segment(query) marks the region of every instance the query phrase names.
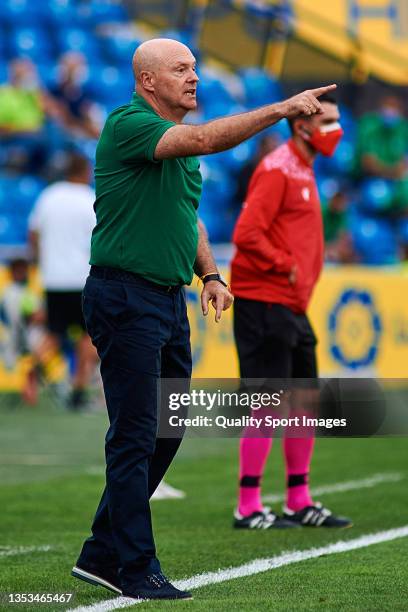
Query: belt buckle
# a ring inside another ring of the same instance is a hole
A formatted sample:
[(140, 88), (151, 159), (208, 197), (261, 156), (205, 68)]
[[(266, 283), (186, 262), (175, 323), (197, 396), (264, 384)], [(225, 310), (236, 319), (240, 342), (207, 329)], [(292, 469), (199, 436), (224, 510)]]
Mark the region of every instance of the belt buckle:
[(172, 286), (168, 286), (166, 290), (169, 294), (172, 290)]

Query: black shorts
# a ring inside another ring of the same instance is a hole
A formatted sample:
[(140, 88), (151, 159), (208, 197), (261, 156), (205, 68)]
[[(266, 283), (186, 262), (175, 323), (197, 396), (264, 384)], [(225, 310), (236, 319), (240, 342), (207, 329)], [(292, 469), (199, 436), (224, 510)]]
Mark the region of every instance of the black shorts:
[(82, 291), (46, 291), (47, 325), (50, 332), (59, 336), (66, 336), (69, 329), (75, 327), (85, 331), (85, 324), (82, 312)]
[(234, 334), (239, 358), (241, 378), (296, 378), (300, 379), (311, 378), (317, 378), (316, 337), (306, 314), (296, 314), (287, 307), (280, 304), (263, 302), (236, 297), (234, 304)]

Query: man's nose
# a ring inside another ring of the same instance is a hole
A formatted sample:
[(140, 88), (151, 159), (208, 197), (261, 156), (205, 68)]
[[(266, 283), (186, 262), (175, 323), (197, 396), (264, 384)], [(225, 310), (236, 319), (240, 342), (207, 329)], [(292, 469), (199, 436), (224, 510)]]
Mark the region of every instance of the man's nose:
[(200, 80), (199, 79), (198, 74), (193, 70), (191, 70), (189, 75), (188, 80), (196, 83)]

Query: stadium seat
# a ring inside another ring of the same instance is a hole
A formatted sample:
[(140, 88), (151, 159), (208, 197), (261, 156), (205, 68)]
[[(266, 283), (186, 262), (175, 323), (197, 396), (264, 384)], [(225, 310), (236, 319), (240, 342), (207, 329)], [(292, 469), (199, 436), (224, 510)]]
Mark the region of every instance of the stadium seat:
[(370, 178), (364, 180), (361, 186), (360, 195), (361, 195), (360, 204), (361, 210), (371, 213), (379, 213), (388, 211), (392, 205), (394, 194), (394, 187), (391, 181), (389, 181), (379, 178)]
[(408, 218), (404, 218), (399, 222), (398, 231), (398, 235), (401, 242), (406, 246), (408, 246)]
[(59, 70), (56, 62), (38, 62), (36, 65), (40, 80), (41, 84), (48, 89), (52, 88), (55, 86), (57, 79)]
[(64, 27), (73, 27), (79, 24), (79, 17), (76, 8), (75, 3), (70, 0), (42, 0), (41, 4), (42, 4), (44, 12), (44, 19), (46, 19), (49, 25), (54, 28), (60, 25)]
[(229, 175), (218, 161), (216, 157), (213, 156), (201, 159), (201, 169), (203, 177), (203, 191), (200, 203), (199, 215), (206, 226), (211, 241), (216, 242), (226, 242), (230, 240), (233, 222), (233, 216), (230, 211), (232, 207), (234, 194), (236, 189), (235, 182)]
[(104, 36), (100, 38), (104, 56), (108, 63), (120, 66), (122, 65), (129, 66), (130, 59), (141, 41), (130, 37), (117, 34), (117, 35)]
[(33, 205), (39, 194), (46, 184), (43, 181), (35, 176), (28, 175), (16, 176), (3, 176), (0, 177), (0, 201), (4, 203), (2, 205), (2, 210), (7, 210), (19, 214), (27, 215), (31, 210)]
[(86, 91), (91, 98), (99, 102), (107, 104), (110, 108), (115, 105), (123, 104), (129, 102), (133, 87), (133, 82), (129, 66), (129, 73), (122, 71), (115, 66), (104, 66), (101, 71), (91, 71), (89, 80), (86, 85)]
[(318, 189), (321, 198), (323, 202), (327, 202), (331, 200), (335, 194), (339, 192), (340, 188), (340, 183), (336, 178), (323, 175), (323, 177), (317, 177)]
[(99, 48), (98, 39), (94, 36), (90, 35), (87, 30), (76, 28), (65, 28), (59, 30), (57, 37), (60, 54), (70, 51), (80, 52), (87, 56), (88, 61), (92, 64), (92, 58), (94, 59), (99, 57)]
[[(200, 81), (198, 87), (198, 101), (205, 107), (207, 116), (212, 112), (211, 107), (223, 106), (229, 108), (237, 103), (237, 101), (221, 80), (207, 75), (202, 72), (200, 75)], [(216, 116), (214, 112), (213, 116)]]
[(38, 25), (41, 19), (41, 2), (34, 2), (31, 0), (2, 0), (0, 3), (0, 22), (9, 27), (32, 27), (34, 23)]
[(358, 216), (353, 219), (351, 230), (354, 245), (357, 252), (361, 258), (363, 263), (370, 265), (375, 265), (392, 264), (398, 262), (398, 246), (395, 232), (390, 222), (385, 220), (367, 217)]
[(89, 19), (93, 26), (97, 26), (104, 23), (122, 23), (128, 21), (129, 17), (123, 3), (113, 2), (110, 0), (93, 0), (89, 3), (91, 10)]
[(270, 75), (264, 71), (258, 68), (249, 68), (241, 72), (246, 98), (246, 103), (250, 108), (267, 104), (268, 103), (272, 103), (282, 98), (282, 91), (278, 82)]
[(212, 158), (226, 171), (233, 174), (234, 181), (238, 177), (235, 175), (239, 172), (240, 168), (254, 156), (255, 152), (255, 145), (254, 141), (246, 141), (233, 148), (213, 155)]
[(334, 155), (330, 157), (320, 156), (316, 159), (315, 167), (318, 168), (318, 172), (332, 176), (339, 177), (343, 177), (351, 174), (354, 166), (355, 150), (354, 144), (350, 141), (345, 139), (342, 139), (336, 149)]
[(19, 28), (11, 31), (8, 36), (9, 46), (9, 54), (10, 58), (21, 56), (22, 57), (27, 57), (35, 62), (48, 60), (51, 56), (54, 50), (54, 48), (45, 30), (38, 28)]
[(5, 61), (0, 60), (0, 85), (3, 84), (8, 81), (9, 74), (8, 73), (8, 67)]

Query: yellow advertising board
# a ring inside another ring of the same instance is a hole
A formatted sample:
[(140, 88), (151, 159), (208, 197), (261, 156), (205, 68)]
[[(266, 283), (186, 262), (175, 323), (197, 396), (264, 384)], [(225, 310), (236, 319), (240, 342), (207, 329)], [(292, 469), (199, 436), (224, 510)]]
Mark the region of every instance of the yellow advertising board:
[[(377, 268), (352, 266), (343, 267), (326, 267), (315, 291), (309, 312), (318, 340), (318, 358), (320, 374), (324, 376), (374, 376), (384, 378), (403, 378), (408, 376), (408, 271), (401, 267)], [(193, 358), (193, 375), (198, 378), (225, 378), (238, 376), (238, 363), (233, 340), (232, 311), (224, 312), (220, 323), (215, 324), (213, 308), (205, 319), (201, 314), (200, 293), (201, 289), (195, 281), (187, 291)], [(0, 358), (0, 390), (18, 389), (21, 385), (22, 376), (25, 369), (23, 360), (14, 371), (7, 370), (3, 365)], [(5, 285), (8, 276), (0, 269), (0, 287)], [(228, 269), (223, 269), (224, 276), (228, 278)], [(35, 273), (32, 284), (36, 284)]]
[[(309, 312), (318, 340), (318, 354), (319, 370), (323, 376), (369, 376), (397, 378), (408, 376), (408, 273), (398, 266), (388, 269), (351, 266), (326, 268), (316, 288)], [(232, 336), (232, 312), (225, 312), (220, 323), (213, 322), (212, 312), (204, 321), (201, 315), (197, 289), (192, 287), (188, 289), (195, 377), (234, 377), (238, 375), (237, 359)]]

